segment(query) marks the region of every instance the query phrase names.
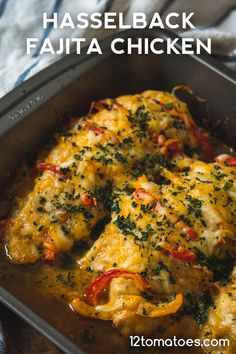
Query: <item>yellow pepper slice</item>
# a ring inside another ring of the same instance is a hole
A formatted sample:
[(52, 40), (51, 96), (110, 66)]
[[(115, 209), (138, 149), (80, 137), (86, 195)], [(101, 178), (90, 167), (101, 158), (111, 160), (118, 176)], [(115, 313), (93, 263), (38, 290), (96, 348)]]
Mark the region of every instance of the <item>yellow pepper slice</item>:
[(183, 303), (183, 295), (179, 293), (180, 294), (177, 294), (174, 300), (170, 302), (160, 303), (162, 304), (156, 305), (155, 305), (149, 302), (142, 303), (140, 304), (138, 309), (136, 312), (136, 314), (147, 317), (161, 317), (169, 315), (177, 312), (182, 305)]

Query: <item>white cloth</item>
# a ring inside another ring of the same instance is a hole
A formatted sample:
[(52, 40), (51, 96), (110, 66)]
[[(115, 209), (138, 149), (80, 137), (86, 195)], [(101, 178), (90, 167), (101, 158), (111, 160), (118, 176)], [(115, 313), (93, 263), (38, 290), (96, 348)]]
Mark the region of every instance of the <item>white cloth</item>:
[[(154, 11), (159, 11), (163, 17), (168, 12), (174, 11), (179, 12), (184, 11), (188, 12), (192, 11), (196, 12), (194, 17), (196, 29), (184, 33), (185, 36), (194, 36), (202, 39), (208, 36), (213, 38), (213, 51), (217, 58), (236, 71), (236, 0), (39, 0), (0, 0), (0, 54), (1, 58), (0, 75), (0, 98), (22, 82), (60, 58), (59, 56), (55, 56), (49, 55), (39, 56), (36, 49), (35, 55), (26, 55), (26, 37), (38, 37), (42, 39), (49, 36), (52, 41), (57, 43), (59, 37), (91, 37), (91, 36), (102, 37), (112, 32), (108, 30), (99, 30), (94, 33), (91, 29), (85, 30), (76, 30), (66, 29), (62, 31), (53, 29), (45, 30), (42, 29), (42, 12), (45, 11), (49, 13), (57, 12), (60, 19), (65, 12), (70, 12), (71, 15), (75, 15), (80, 12), (100, 12), (104, 11), (125, 12), (126, 23), (130, 23), (132, 12), (137, 11), (144, 11), (150, 17)], [(5, 353), (2, 333), (0, 325), (0, 354)]]
[(110, 11), (123, 11), (126, 15), (126, 21), (129, 22), (133, 11), (144, 11), (150, 16), (155, 11), (159, 11), (162, 13), (173, 11), (195, 11), (195, 20), (196, 30), (185, 33), (185, 36), (195, 36), (201, 38), (208, 36), (213, 37), (213, 50), (217, 57), (233, 69), (236, 69), (236, 0), (39, 0), (0, 0), (0, 51), (1, 55), (0, 78), (0, 97), (1, 97), (23, 81), (27, 79), (60, 58), (58, 55), (48, 55), (38, 56), (37, 52), (33, 55), (26, 55), (26, 37), (37, 37), (41, 39), (48, 35), (52, 41), (56, 43), (61, 36), (68, 37), (80, 36), (87, 37), (94, 35), (100, 37), (109, 34), (112, 30), (98, 30), (94, 33), (91, 29), (85, 30), (70, 30), (72, 29), (59, 30), (51, 29), (47, 31), (42, 29), (42, 12), (46, 11), (50, 13), (57, 11), (60, 19), (63, 13), (68, 12), (75, 15), (79, 12)]
[(2, 326), (0, 322), (0, 354), (5, 354), (6, 352), (4, 337), (2, 329)]

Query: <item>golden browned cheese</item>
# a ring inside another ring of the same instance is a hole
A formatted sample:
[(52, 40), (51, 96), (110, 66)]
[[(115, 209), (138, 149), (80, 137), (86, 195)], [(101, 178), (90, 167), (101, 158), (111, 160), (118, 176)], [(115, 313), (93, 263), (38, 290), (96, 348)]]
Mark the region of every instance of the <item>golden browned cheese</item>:
[[(208, 332), (210, 336), (225, 337), (233, 338), (235, 334), (234, 314), (234, 285), (230, 283), (222, 293), (217, 293), (224, 279), (226, 283), (233, 265), (236, 251), (235, 235), (236, 231), (236, 179), (235, 166), (223, 161), (214, 162), (208, 136), (196, 126), (185, 104), (170, 93), (157, 91), (147, 91), (141, 94), (121, 96), (115, 99), (108, 99), (93, 103), (91, 110), (87, 116), (73, 120), (65, 130), (56, 134), (54, 144), (41, 153), (33, 170), (24, 171), (25, 177), (15, 184), (13, 206), (4, 230), (7, 255), (13, 263), (30, 264), (43, 260), (50, 263), (63, 253), (68, 253), (82, 241), (87, 240), (87, 251), (76, 260), (78, 269), (94, 279), (91, 284), (85, 276), (86, 290), (85, 297), (75, 293), (70, 305), (81, 315), (111, 321), (125, 337), (134, 334), (150, 335), (154, 332), (163, 337), (176, 335), (185, 338), (206, 337)], [(97, 235), (96, 242), (92, 236), (104, 217), (106, 221), (105, 229)], [(223, 321), (225, 311), (232, 320)], [(211, 348), (211, 354), (218, 354), (217, 350)], [(222, 354), (234, 353), (222, 349)], [(75, 277), (75, 283), (80, 282), (80, 277)], [(233, 296), (228, 296), (226, 292), (232, 292)]]

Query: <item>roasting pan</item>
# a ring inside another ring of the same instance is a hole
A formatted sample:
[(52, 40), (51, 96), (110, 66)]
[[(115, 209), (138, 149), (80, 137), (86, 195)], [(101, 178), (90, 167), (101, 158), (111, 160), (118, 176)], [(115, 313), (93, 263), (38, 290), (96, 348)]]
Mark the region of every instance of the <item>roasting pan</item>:
[[(50, 133), (60, 128), (61, 122), (68, 117), (81, 115), (87, 112), (92, 101), (107, 97), (114, 97), (122, 94), (135, 93), (148, 89), (171, 90), (173, 86), (183, 83), (192, 88), (197, 95), (206, 99), (207, 103), (203, 113), (198, 117), (203, 124), (205, 118), (210, 119), (210, 126), (221, 138), (228, 145), (236, 147), (236, 75), (228, 69), (209, 56), (183, 55), (125, 55), (114, 55), (110, 49), (110, 41), (116, 37), (128, 38), (147, 37), (151, 39), (158, 37), (165, 39), (168, 37), (175, 38), (173, 34), (164, 30), (128, 30), (114, 35), (101, 41), (102, 55), (87, 55), (84, 49), (81, 55), (73, 54), (65, 57), (25, 82), (4, 97), (0, 101), (0, 190), (5, 190), (20, 163), (40, 150)], [(42, 306), (33, 306), (22, 297), (20, 293), (0, 283), (0, 301), (42, 333), (66, 353), (80, 354), (85, 353), (96, 353), (96, 348), (81, 345), (75, 340), (74, 336), (70, 336), (45, 317), (41, 310)], [(115, 348), (120, 339), (120, 336), (114, 329), (109, 338), (100, 338), (100, 341), (112, 341), (114, 345), (114, 353), (118, 353)], [(92, 324), (99, 328), (103, 331), (103, 324), (98, 321), (90, 320)]]

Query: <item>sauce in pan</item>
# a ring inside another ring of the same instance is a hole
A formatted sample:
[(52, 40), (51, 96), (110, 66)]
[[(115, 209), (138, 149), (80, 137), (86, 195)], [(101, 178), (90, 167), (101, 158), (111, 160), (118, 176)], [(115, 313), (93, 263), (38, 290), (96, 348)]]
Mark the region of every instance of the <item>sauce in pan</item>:
[[(53, 265), (39, 264), (31, 266), (19, 266), (11, 264), (6, 258), (2, 249), (2, 255), (0, 258), (0, 284), (8, 291), (15, 296), (66, 336), (90, 354), (100, 354), (104, 353), (115, 354), (123, 354), (135, 352), (139, 353), (160, 354), (185, 354), (189, 353), (189, 348), (174, 348), (166, 349), (148, 348), (144, 349), (140, 348), (131, 349), (129, 339), (124, 339), (113, 326), (111, 322), (91, 319), (86, 317), (82, 317), (70, 309), (67, 300), (72, 299), (79, 294), (83, 295), (85, 287), (83, 281), (87, 283), (88, 279), (88, 273), (77, 271), (70, 269), (66, 270), (55, 264)], [(80, 279), (81, 288), (74, 285), (75, 277), (79, 277)], [(195, 348), (191, 348), (191, 353), (196, 354), (203, 353)], [(77, 257), (72, 257), (76, 260)]]

